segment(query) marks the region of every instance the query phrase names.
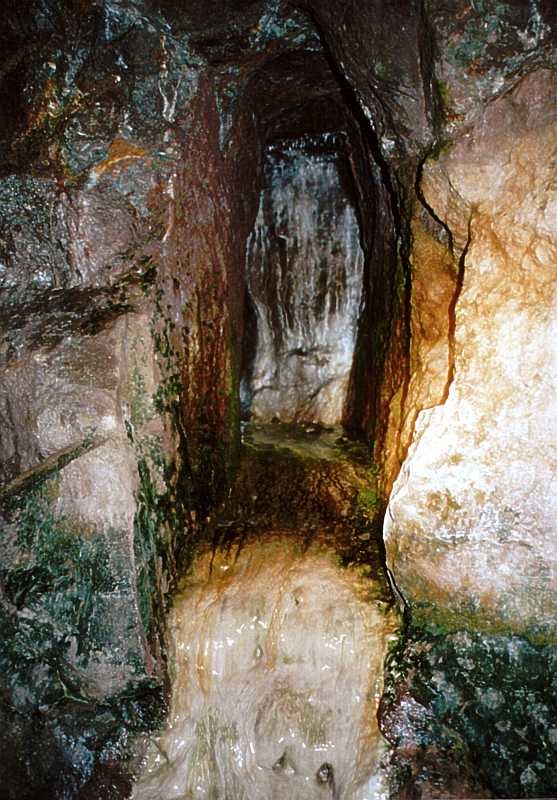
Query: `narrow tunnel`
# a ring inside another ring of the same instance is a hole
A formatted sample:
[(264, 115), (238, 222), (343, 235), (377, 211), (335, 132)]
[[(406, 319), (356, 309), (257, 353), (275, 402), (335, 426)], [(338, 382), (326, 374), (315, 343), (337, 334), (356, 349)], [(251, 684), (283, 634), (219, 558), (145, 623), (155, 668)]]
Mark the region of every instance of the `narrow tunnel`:
[(0, 725), (0, 794), (8, 800), (424, 800), (431, 797), (550, 797), (557, 792), (556, 728), (555, 458), (557, 391), (555, 145), (555, 4), (544, 0), (408, 0), (223, 0), (217, 7), (206, 0), (22, 0), (6, 6), (0, 26)]
[(134, 798), (206, 797), (370, 800), (385, 788), (380, 762), (386, 751), (377, 724), (382, 662), (397, 623), (386, 575), (380, 529), (383, 509), (371, 457), (385, 352), (396, 281), (388, 274), (399, 266), (388, 262), (397, 238), (389, 194), (376, 161), (370, 167), (364, 131), (349, 94), (335, 76), (321, 46), (309, 52), (284, 53), (263, 63), (247, 83), (242, 100), (255, 113), (257, 170), (253, 187), (243, 184), (245, 194), (252, 197), (252, 229), (246, 231), (241, 328), (239, 391), (242, 444), (229, 494), (206, 520), (204, 534), (211, 547), (195, 559), (192, 571), (174, 602), (170, 626), (175, 677), (167, 730), (148, 755), (144, 774), (134, 791)]
[[(222, 308), (202, 287), (193, 302), (183, 289), (171, 303), (189, 338), (196, 341), (189, 357), (181, 344), (184, 391), (181, 400), (194, 481), (202, 513), (225, 492), (237, 463), (240, 428), (275, 422), (337, 427), (339, 435), (367, 443), (372, 453), (382, 458), (389, 421), (389, 401), (405, 379), (408, 366), (408, 267), (404, 244), (410, 234), (400, 225), (400, 196), (376, 138), (346, 82), (339, 75), (312, 22), (302, 15), (296, 19), (300, 42), (250, 65), (239, 87), (224, 79), (217, 104), (220, 117), (219, 146), (225, 162), (224, 176), (213, 185), (214, 164), (207, 163), (208, 184), (205, 198), (200, 186), (198, 203), (220, 203), (223, 191), (227, 204), (226, 234), (212, 207), (206, 235), (199, 237), (194, 222), (177, 237), (176, 247), (195, 251), (193, 270), (201, 269), (202, 259), (213, 258), (208, 230), (214, 230), (226, 249), (229, 236), (234, 249), (218, 253), (219, 265), (213, 276), (217, 288), (224, 277)], [(200, 48), (208, 47), (219, 69), (231, 59), (200, 37)], [(397, 464), (384, 471), (383, 499)], [(229, 387), (218, 385), (224, 371), (229, 375)], [(207, 158), (194, 150), (183, 159)], [(188, 198), (184, 198), (184, 213), (190, 214)]]
[(276, 57), (261, 66), (246, 88), (246, 104), (256, 112), (259, 146), (259, 199), (254, 224), (247, 241), (240, 395), (243, 420), (307, 423), (342, 426), (350, 436), (371, 441), (377, 431), (383, 366), (392, 327), (404, 328), (405, 309), (398, 293), (404, 268), (397, 253), (399, 234), (391, 186), (385, 185), (385, 164), (350, 92), (336, 74), (322, 48)]

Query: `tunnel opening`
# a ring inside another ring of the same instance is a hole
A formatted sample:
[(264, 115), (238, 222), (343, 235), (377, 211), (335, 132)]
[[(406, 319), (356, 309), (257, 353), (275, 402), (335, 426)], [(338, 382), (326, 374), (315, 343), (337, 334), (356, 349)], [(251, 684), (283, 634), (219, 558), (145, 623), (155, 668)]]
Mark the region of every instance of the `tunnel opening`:
[(240, 387), (242, 420), (342, 426), (344, 435), (366, 441), (373, 452), (381, 449), (390, 391), (383, 392), (385, 360), (394, 328), (399, 337), (405, 321), (395, 318), (406, 313), (400, 298), (404, 267), (400, 256), (397, 200), (373, 133), (355, 99), (321, 44), (319, 50), (289, 53), (267, 62), (252, 80), (246, 93), (250, 107), (257, 109), (260, 169), (258, 209), (246, 246), (244, 320)]
[[(321, 47), (268, 58), (249, 79), (242, 98), (230, 101), (254, 111), (257, 135), (252, 155), (258, 166), (254, 187), (247, 187), (254, 219), (246, 237), (243, 282), (234, 284), (237, 341), (240, 448), (237, 466), (224, 500), (205, 517), (202, 535), (205, 542), (175, 600), (170, 634), (176, 677), (169, 717), (170, 725), (148, 756), (134, 798), (180, 793), (195, 797), (336, 798), (368, 800), (383, 786), (380, 762), (386, 748), (377, 725), (381, 664), (396, 623), (380, 531), (384, 508), (371, 455), (379, 425), (384, 362), (397, 305), (395, 272), (399, 267), (392, 195), (352, 96), (337, 78)], [(353, 676), (344, 665), (346, 657), (355, 668)]]

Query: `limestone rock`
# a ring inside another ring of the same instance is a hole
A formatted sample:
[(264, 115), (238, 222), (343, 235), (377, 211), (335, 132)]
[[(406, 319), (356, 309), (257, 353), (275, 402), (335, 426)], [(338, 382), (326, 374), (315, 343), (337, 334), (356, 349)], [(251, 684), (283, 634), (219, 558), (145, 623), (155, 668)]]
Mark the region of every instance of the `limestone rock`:
[(557, 253), (557, 202), (555, 196), (555, 74), (542, 69), (522, 80), (515, 89), (479, 113), (474, 125), (445, 155), (425, 167), (424, 195), (439, 218), (447, 222), (462, 253), (462, 284), (455, 310), (453, 379), (444, 403), (418, 414), (414, 439), (392, 493), (385, 524), (388, 562), (404, 595), (413, 603), (424, 603), (490, 624), (554, 637), (557, 606), (555, 524), (557, 509), (555, 486), (557, 428), (555, 418), (557, 375), (555, 265)]

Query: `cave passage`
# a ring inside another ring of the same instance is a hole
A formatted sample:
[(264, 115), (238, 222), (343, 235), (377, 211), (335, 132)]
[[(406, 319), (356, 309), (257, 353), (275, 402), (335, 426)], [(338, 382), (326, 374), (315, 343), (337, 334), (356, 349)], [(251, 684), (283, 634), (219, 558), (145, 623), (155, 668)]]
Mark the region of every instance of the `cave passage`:
[[(208, 518), (205, 535), (209, 545), (198, 557), (174, 604), (170, 624), (174, 680), (168, 726), (150, 750), (134, 799), (229, 797), (235, 800), (333, 798), (347, 800), (371, 800), (384, 789), (380, 761), (386, 749), (377, 724), (383, 658), (396, 621), (383, 567), (384, 553), (380, 539), (381, 506), (366, 437), (374, 423), (373, 397), (361, 390), (380, 381), (373, 329), (390, 323), (381, 318), (392, 283), (380, 279), (391, 267), (387, 242), (393, 232), (379, 170), (363, 170), (365, 147), (348, 103), (322, 55), (312, 53), (305, 60), (276, 59), (254, 83), (250, 105), (259, 110), (262, 137), (258, 204), (246, 247), (245, 288), (240, 394), (244, 433), (236, 479), (219, 510)], [(276, 94), (262, 104), (261, 87), (271, 87)]]
[(384, 400), (380, 398), (386, 354), (397, 315), (406, 313), (400, 306), (400, 258), (396, 203), (378, 147), (349, 89), (339, 80), (321, 47), (289, 54), (270, 59), (246, 87), (246, 102), (255, 115), (259, 139), (259, 161), (253, 224), (247, 238), (240, 389), (241, 411), (244, 421), (306, 423), (341, 426), (352, 437), (365, 439), (379, 448)]
[(557, 797), (557, 510), (555, 445), (557, 437), (557, 251), (557, 3), (553, 0), (367, 0), (94, 0), (20, 0), (3, 4), (0, 33), (0, 793), (2, 800), (391, 800), (433, 797)]

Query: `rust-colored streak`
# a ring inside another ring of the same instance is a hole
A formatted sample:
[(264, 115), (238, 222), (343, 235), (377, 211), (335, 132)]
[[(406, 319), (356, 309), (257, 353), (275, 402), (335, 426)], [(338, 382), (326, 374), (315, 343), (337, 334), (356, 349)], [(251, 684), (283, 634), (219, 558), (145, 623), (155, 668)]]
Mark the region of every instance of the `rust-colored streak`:
[[(163, 291), (161, 306), (171, 350), (172, 369), (180, 378), (180, 425), (187, 434), (187, 445), (193, 471), (198, 476), (199, 490), (210, 506), (214, 486), (224, 487), (229, 453), (239, 438), (239, 428), (234, 417), (240, 358), (244, 288), (245, 243), (255, 215), (257, 196), (255, 174), (256, 158), (245, 163), (245, 155), (236, 145), (224, 155), (219, 148), (219, 122), (210, 81), (202, 81), (198, 92), (192, 103), (192, 125), (183, 142), (180, 164), (172, 178), (172, 188), (165, 245), (159, 280)], [(239, 115), (242, 132), (237, 141), (255, 143), (250, 132), (251, 116)], [(246, 193), (245, 185), (253, 186), (253, 193)], [(238, 169), (238, 158), (244, 168)]]
[(138, 160), (148, 158), (148, 151), (123, 138), (115, 138), (111, 144), (106, 157), (94, 167), (94, 172), (97, 177), (116, 170), (125, 169)]

